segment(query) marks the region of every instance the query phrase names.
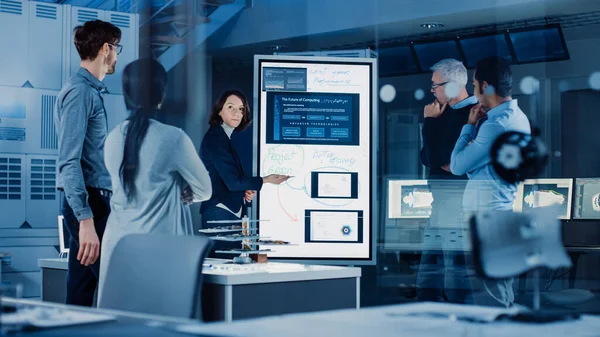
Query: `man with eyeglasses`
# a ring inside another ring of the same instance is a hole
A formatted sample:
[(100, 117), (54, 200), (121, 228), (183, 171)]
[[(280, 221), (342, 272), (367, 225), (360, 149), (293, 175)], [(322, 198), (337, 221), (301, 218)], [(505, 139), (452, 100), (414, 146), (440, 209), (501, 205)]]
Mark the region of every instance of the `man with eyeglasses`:
[(444, 243), (454, 239), (458, 244), (460, 237), (450, 237), (451, 232), (459, 233), (462, 226), (461, 202), (467, 178), (466, 176), (455, 176), (450, 171), (451, 154), (463, 126), (468, 121), (470, 110), (477, 102), (476, 96), (469, 96), (465, 88), (468, 80), (467, 70), (460, 61), (453, 59), (444, 59), (432, 66), (431, 91), (436, 100), (424, 107), (424, 121), (422, 130), (423, 144), (420, 154), (421, 163), (428, 168), (428, 186), (433, 196), (432, 212), (424, 232), (424, 248), (417, 278), (417, 297), (423, 301), (447, 301), (455, 303), (472, 303), (472, 295), (469, 282), (465, 282), (466, 274), (466, 258), (462, 247), (447, 247)]
[(123, 47), (119, 45), (122, 30), (110, 23), (96, 20), (89, 21), (74, 29), (74, 43), (81, 59), (80, 68), (65, 84), (58, 96), (54, 114), (54, 121), (58, 138), (58, 159), (59, 171), (57, 188), (63, 191), (62, 212), (70, 234), (70, 248), (68, 262), (66, 304), (92, 306), (99, 275), (100, 244), (110, 210), (111, 183), (110, 176), (104, 164), (104, 144), (108, 131), (107, 117), (101, 93), (106, 92), (106, 87), (102, 81), (106, 75), (114, 73), (118, 55)]

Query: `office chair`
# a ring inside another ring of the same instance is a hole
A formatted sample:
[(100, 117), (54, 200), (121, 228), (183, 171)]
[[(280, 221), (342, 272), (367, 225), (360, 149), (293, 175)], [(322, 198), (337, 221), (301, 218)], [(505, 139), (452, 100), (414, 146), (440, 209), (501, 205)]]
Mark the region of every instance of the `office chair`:
[(520, 313), (511, 318), (517, 320), (532, 322), (547, 322), (578, 318), (577, 314), (558, 311), (540, 310), (540, 291), (539, 270), (545, 268), (554, 269), (571, 267), (571, 261), (562, 243), (561, 234), (561, 226), (557, 216), (559, 212), (554, 208), (537, 208), (527, 213), (515, 213), (511, 211), (493, 211), (481, 212), (473, 216), (470, 220), (471, 239), (473, 249), (472, 253), (477, 275), (482, 278), (495, 280), (511, 278), (532, 270), (534, 289), (533, 311)]
[[(470, 231), (475, 269), (478, 275), (483, 278), (496, 280), (514, 277), (532, 270), (534, 277), (534, 292), (533, 311), (524, 311), (510, 317), (514, 320), (533, 322), (547, 322), (578, 318), (578, 314), (553, 311), (540, 310), (539, 270), (543, 268), (557, 269), (571, 266), (571, 261), (562, 243), (560, 222), (557, 218), (559, 213), (558, 207), (535, 208), (527, 213), (515, 213), (511, 211), (491, 211), (476, 213), (470, 220)], [(544, 144), (539, 137), (539, 130), (535, 130), (531, 135), (515, 132), (509, 132), (498, 137), (491, 150), (491, 159), (494, 170), (501, 179), (511, 184), (538, 176), (548, 162), (548, 154)]]
[(135, 234), (123, 237), (117, 244), (109, 262), (102, 291), (102, 297), (97, 307), (158, 315), (197, 319), (202, 319), (201, 303), (202, 283), (202, 265), (212, 246), (212, 242), (205, 236), (179, 236)]

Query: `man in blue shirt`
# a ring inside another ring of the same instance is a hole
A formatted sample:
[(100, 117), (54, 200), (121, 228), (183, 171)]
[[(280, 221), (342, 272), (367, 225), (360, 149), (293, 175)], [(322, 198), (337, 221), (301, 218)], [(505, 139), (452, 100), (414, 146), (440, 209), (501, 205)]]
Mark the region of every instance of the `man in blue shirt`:
[(122, 36), (119, 28), (107, 22), (97, 20), (88, 22), (74, 29), (74, 43), (81, 59), (81, 67), (65, 84), (57, 98), (54, 120), (58, 138), (58, 158), (59, 172), (57, 188), (64, 191), (62, 210), (71, 238), (68, 262), (66, 303), (92, 307), (99, 274), (100, 243), (110, 210), (109, 199), (111, 192), (111, 180), (104, 163), (104, 144), (108, 131), (107, 118), (102, 96), (106, 88), (102, 81), (106, 74), (114, 74), (117, 59), (122, 47), (118, 44)]
[[(502, 134), (509, 131), (517, 131), (530, 134), (531, 130), (528, 118), (519, 107), (517, 101), (511, 97), (512, 87), (512, 73), (510, 63), (501, 57), (489, 57), (478, 62), (473, 75), (474, 93), (480, 102), (471, 109), (468, 122), (463, 128), (452, 153), (450, 165), (451, 172), (456, 175), (462, 175), (466, 173), (469, 179), (463, 198), (463, 212), (467, 218), (475, 212), (486, 210), (512, 210), (517, 185), (507, 183), (499, 178), (492, 167), (490, 151), (495, 140)], [(514, 298), (511, 279), (493, 284), (489, 282), (484, 283), (490, 294), (498, 301), (507, 306), (512, 305)]]

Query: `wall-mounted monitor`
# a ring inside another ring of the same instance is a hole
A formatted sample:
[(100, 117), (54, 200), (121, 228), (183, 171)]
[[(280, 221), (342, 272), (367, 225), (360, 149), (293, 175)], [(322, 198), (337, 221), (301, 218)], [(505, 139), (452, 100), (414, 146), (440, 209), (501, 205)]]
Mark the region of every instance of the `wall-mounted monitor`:
[(461, 39), (458, 39), (465, 57), (465, 65), (469, 68), (475, 67), (478, 61), (484, 58), (492, 56), (499, 56), (506, 59), (512, 63), (512, 58), (505, 34), (499, 34), (495, 35), (491, 35)]
[(428, 180), (388, 180), (387, 185), (387, 217), (390, 219), (430, 218), (432, 208), (433, 196), (429, 189)]
[(536, 179), (534, 180), (526, 180), (519, 185), (517, 195), (520, 198), (515, 206), (515, 211), (520, 212), (526, 212), (534, 208), (556, 206), (560, 207), (560, 212), (559, 219), (567, 220), (571, 218), (571, 211), (573, 179)]
[(516, 63), (523, 63), (544, 62), (562, 60), (569, 60), (569, 55), (565, 40), (559, 25), (546, 26), (548, 27), (532, 29), (511, 31), (508, 35), (516, 58)]
[(522, 194), (524, 189), (518, 188), (516, 192), (514, 194), (515, 198), (513, 202), (513, 212), (521, 211), (521, 203), (523, 198)]
[(457, 44), (456, 40), (449, 40), (447, 41), (443, 41), (424, 43), (416, 43), (413, 45), (417, 56), (421, 71), (428, 72), (433, 65), (442, 59), (451, 58), (462, 61), (462, 57)]
[(600, 178), (576, 178), (575, 197), (575, 205), (573, 219), (592, 219), (596, 220), (600, 219)]
[(378, 48), (378, 67), (379, 77), (384, 77), (397, 76), (418, 73), (419, 69), (414, 55), (410, 45), (406, 45), (402, 46), (399, 46), (383, 48)]

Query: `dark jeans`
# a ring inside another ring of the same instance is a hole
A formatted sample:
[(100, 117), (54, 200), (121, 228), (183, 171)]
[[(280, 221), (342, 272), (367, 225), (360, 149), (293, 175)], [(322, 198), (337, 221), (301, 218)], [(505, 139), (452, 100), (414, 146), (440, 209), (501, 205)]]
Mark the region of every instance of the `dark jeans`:
[(417, 275), (417, 296), (419, 301), (446, 301), (454, 303), (473, 304), (473, 295), (468, 275), (468, 266), (472, 265), (469, 253), (465, 251), (445, 249), (444, 245), (440, 243), (448, 232), (448, 228), (464, 228), (464, 223), (461, 212), (462, 206), (462, 198), (466, 181), (451, 181), (435, 180), (430, 183), (430, 190), (433, 195), (432, 213), (427, 226), (424, 230), (424, 246), (427, 247), (439, 245), (438, 249), (431, 251), (426, 249), (422, 252), (420, 265)]
[(419, 301), (447, 302), (465, 304), (474, 304), (473, 296), (467, 272), (468, 269), (469, 259), (466, 252), (427, 251), (423, 251), (417, 277), (417, 297)]
[[(100, 257), (94, 264), (87, 266), (83, 266), (77, 259), (79, 248), (79, 222), (75, 216), (65, 197), (63, 197), (62, 204), (62, 212), (70, 235), (68, 261), (67, 281), (66, 304), (70, 304), (90, 307), (93, 306), (95, 291), (97, 287), (99, 276)], [(94, 215), (94, 223), (97, 234), (101, 244), (107, 220), (110, 213), (110, 208), (109, 199), (101, 194), (99, 189), (91, 188), (87, 188), (88, 194), (88, 203)]]
[[(225, 224), (217, 223), (207, 223), (207, 221), (222, 220), (241, 220), (237, 216), (226, 210), (219, 207), (213, 207), (205, 210), (202, 214), (202, 220), (201, 224), (203, 229), (226, 226), (241, 225), (241, 223), (229, 223)], [(213, 246), (209, 257), (214, 258), (220, 258), (231, 259), (239, 255), (231, 254), (217, 254), (216, 251), (221, 250), (225, 250), (238, 249), (242, 247), (242, 242), (230, 242), (217, 240), (213, 240), (214, 245)], [(233, 234), (234, 233), (227, 233), (222, 235)], [(242, 216), (244, 215), (244, 211), (242, 211)]]

